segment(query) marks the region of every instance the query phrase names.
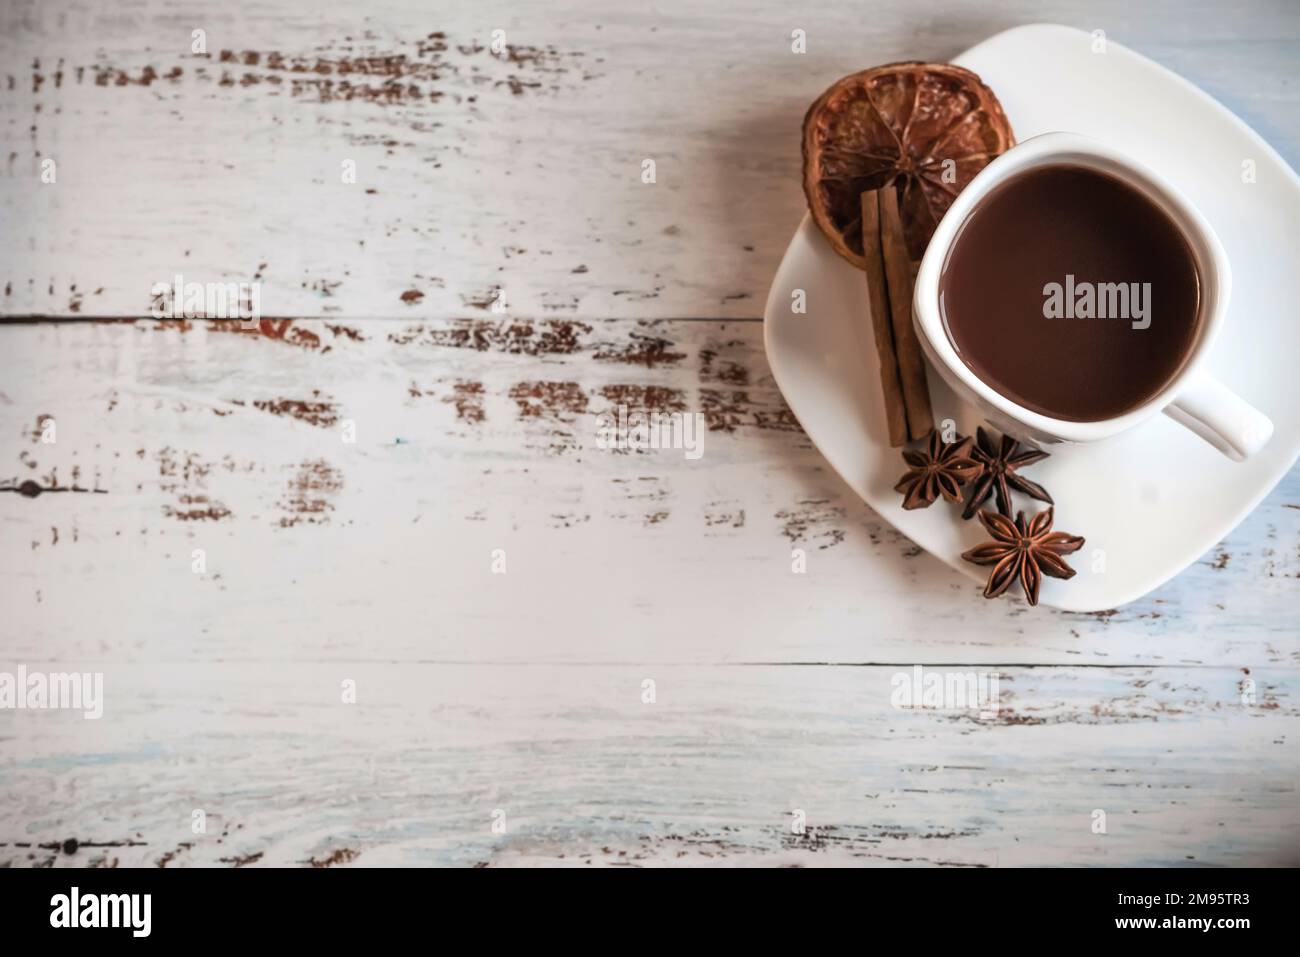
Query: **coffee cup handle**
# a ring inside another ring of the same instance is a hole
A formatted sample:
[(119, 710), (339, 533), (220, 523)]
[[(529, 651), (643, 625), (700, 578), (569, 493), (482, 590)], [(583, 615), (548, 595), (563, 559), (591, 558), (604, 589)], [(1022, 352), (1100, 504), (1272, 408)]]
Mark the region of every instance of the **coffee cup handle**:
[(1213, 377), (1202, 374), (1192, 380), (1171, 404), (1163, 410), (1168, 416), (1198, 435), (1234, 461), (1243, 461), (1259, 451), (1271, 438), (1274, 426), (1271, 420)]

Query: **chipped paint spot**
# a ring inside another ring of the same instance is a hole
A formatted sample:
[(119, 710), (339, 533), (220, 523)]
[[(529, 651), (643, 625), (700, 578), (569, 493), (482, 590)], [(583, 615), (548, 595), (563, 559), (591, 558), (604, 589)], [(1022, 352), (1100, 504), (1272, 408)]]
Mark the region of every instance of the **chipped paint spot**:
[(461, 294), (460, 298), (463, 304), (469, 307), (481, 310), (488, 310), (497, 303), (501, 296), (501, 286), (493, 285), (483, 291), (470, 294)]
[(668, 413), (673, 412), (684, 412), (687, 408), (685, 393), (679, 389), (661, 386), (649, 386), (622, 384), (615, 384), (602, 387), (600, 393), (613, 407), (624, 406), (631, 411)]
[(166, 481), (159, 483), (163, 491), (174, 491), (184, 485), (202, 484), (211, 470), (211, 465), (194, 453), (181, 453), (169, 445), (155, 453), (155, 459), (158, 463), (159, 476)]
[(720, 501), (707, 503), (704, 510), (704, 519), (705, 525), (711, 528), (742, 528), (745, 524), (745, 511), (739, 502), (732, 501), (728, 502)]
[(321, 340), (317, 334), (300, 326), (295, 326), (283, 337), (285, 341), (301, 347), (314, 350), (321, 348)]
[(793, 508), (780, 510), (774, 515), (782, 525), (782, 534), (793, 543), (816, 542), (819, 549), (827, 549), (845, 540), (845, 533), (839, 526), (843, 524), (846, 512), (842, 506), (833, 505), (829, 499), (802, 500)]
[(287, 399), (255, 400), (251, 403), (254, 408), (273, 415), (288, 417), (319, 427), (330, 427), (338, 423), (337, 404), (321, 397), (318, 390), (313, 390), (313, 399)]
[(342, 473), (324, 459), (315, 459), (302, 462), (290, 480), (280, 503), (282, 510), (286, 513), (279, 521), (280, 528), (288, 528), (302, 523), (315, 524), (326, 524), (335, 505), (329, 500), (342, 489), (344, 483)]
[(425, 345), (533, 356), (570, 355), (580, 350), (580, 338), (591, 332), (592, 327), (584, 323), (559, 319), (535, 322), (510, 320), (496, 322), (488, 320), (459, 320), (448, 326), (417, 325), (400, 332), (389, 333), (389, 341), (399, 345)]
[(231, 517), (232, 513), (224, 504), (210, 500), (205, 494), (184, 494), (177, 497), (180, 506), (164, 505), (164, 516), (182, 521), (217, 521)]
[(736, 348), (746, 344), (738, 340), (733, 340), (721, 345), (714, 344), (701, 349), (700, 354), (700, 381), (705, 382), (720, 383), (730, 386), (749, 386), (749, 369), (738, 359), (718, 355), (721, 350), (734, 352)]
[[(307, 54), (288, 54), (278, 51), (222, 50), (213, 57), (202, 56), (188, 71), (180, 65), (125, 67), (101, 62), (72, 68), (77, 85), (89, 80), (98, 88), (152, 88), (157, 82), (211, 84), (224, 89), (261, 90), (272, 96), (286, 95), (322, 103), (353, 102), (383, 107), (451, 99), (473, 104), (483, 89), (501, 89), (516, 97), (537, 91), (555, 94), (594, 77), (578, 67), (580, 52), (563, 52), (554, 46), (509, 45), (499, 54), (476, 42), (452, 45), (441, 30), (418, 39), (394, 41), (389, 49), (357, 55), (348, 41)], [(48, 78), (36, 67), (32, 74), (33, 92), (39, 92)], [(54, 75), (56, 89), (63, 87), (63, 70)]]
[(544, 417), (569, 422), (577, 415), (586, 412), (588, 405), (587, 395), (577, 382), (526, 381), (515, 384), (510, 390), (509, 395), (518, 405), (520, 419), (540, 418)]
[(633, 342), (619, 346), (609, 345), (598, 350), (594, 356), (597, 360), (643, 366), (649, 370), (662, 365), (673, 365), (686, 357), (684, 353), (673, 351), (673, 343), (665, 338), (637, 333), (632, 333), (628, 336)]
[(701, 406), (709, 431), (734, 432), (742, 426), (785, 432), (802, 432), (802, 428), (779, 394), (774, 396), (769, 404), (752, 397), (748, 390), (729, 391), (702, 387), (699, 392)]
[(443, 398), (443, 402), (453, 405), (456, 411), (458, 420), (475, 425), (484, 422), (486, 418), (484, 404), (484, 387), (481, 382), (461, 380), (453, 384), (451, 395)]
[(611, 482), (628, 500), (665, 501), (669, 496), (669, 490), (659, 477), (652, 476), (639, 476), (635, 479), (619, 478), (612, 478)]
[[(172, 331), (188, 333), (200, 326), (207, 332), (237, 334), (283, 342), (303, 349), (325, 353), (331, 351), (334, 346), (324, 344), (320, 333), (308, 328), (308, 323), (318, 323), (320, 320), (297, 320), (285, 318), (264, 318), (251, 325), (249, 321), (237, 319), (214, 319), (196, 317), (191, 318), (151, 320), (149, 327), (159, 331)], [(358, 343), (366, 341), (365, 335), (353, 327), (332, 323), (319, 323), (318, 328), (329, 332), (334, 340), (343, 339)], [(118, 320), (99, 320), (109, 322), (137, 322), (131, 319)]]
[(182, 842), (173, 850), (165, 853), (156, 861), (156, 866), (160, 868), (164, 868), (181, 853), (188, 850), (193, 847), (192, 842)]
[(325, 323), (325, 326), (332, 334), (336, 338), (345, 338), (353, 342), (363, 342), (367, 339), (361, 331), (352, 327), (336, 324)]
[(591, 518), (590, 514), (574, 512), (572, 513), (556, 513), (551, 515), (548, 524), (550, 528), (568, 528), (589, 522)]
[(310, 866), (314, 868), (327, 868), (338, 865), (349, 863), (360, 856), (360, 852), (352, 849), (341, 848), (335, 850), (325, 857), (318, 859), (314, 857), (309, 859)]
[(218, 858), (219, 862), (232, 864), (234, 868), (238, 868), (251, 865), (257, 862), (264, 856), (264, 852), (259, 851), (251, 854), (239, 856), (227, 857)]
[(576, 382), (524, 381), (511, 386), (509, 396), (518, 406), (518, 420), (535, 424), (526, 443), (552, 454), (569, 452), (579, 447), (581, 443), (577, 432), (573, 426), (578, 417), (586, 412), (589, 398)]

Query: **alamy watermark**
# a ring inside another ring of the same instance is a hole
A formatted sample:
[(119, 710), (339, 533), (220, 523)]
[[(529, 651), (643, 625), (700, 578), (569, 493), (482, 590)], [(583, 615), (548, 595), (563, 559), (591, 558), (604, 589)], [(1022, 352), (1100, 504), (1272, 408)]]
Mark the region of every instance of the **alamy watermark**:
[(261, 317), (261, 282), (209, 282), (187, 281), (178, 273), (171, 282), (156, 282), (151, 288), (151, 315), (157, 319), (238, 319), (254, 325)]
[(1044, 285), (1043, 317), (1051, 319), (1114, 319), (1131, 320), (1132, 329), (1145, 330), (1151, 325), (1151, 283), (1108, 283), (1076, 282), (1073, 274), (1067, 274), (1064, 283), (1051, 282)]
[(51, 928), (122, 928), (131, 930), (133, 937), (143, 938), (151, 935), (151, 893), (83, 893), (74, 884), (68, 893), (55, 895), (50, 898), (51, 911), (49, 921)]
[(989, 720), (997, 716), (999, 709), (999, 673), (924, 670), (921, 665), (915, 665), (910, 672), (896, 672), (891, 679), (891, 705), (898, 709), (950, 710), (977, 712), (979, 720)]
[(601, 413), (595, 417), (598, 448), (637, 451), (672, 449), (683, 450), (687, 460), (697, 460), (702, 456), (704, 436), (706, 429), (705, 417), (702, 413), (629, 411), (626, 405), (619, 404), (616, 412)]
[(97, 720), (103, 716), (103, 673), (59, 672), (50, 673), (33, 671), (29, 672), (25, 666), (20, 665), (16, 672), (0, 672), (0, 710), (81, 710), (86, 720)]

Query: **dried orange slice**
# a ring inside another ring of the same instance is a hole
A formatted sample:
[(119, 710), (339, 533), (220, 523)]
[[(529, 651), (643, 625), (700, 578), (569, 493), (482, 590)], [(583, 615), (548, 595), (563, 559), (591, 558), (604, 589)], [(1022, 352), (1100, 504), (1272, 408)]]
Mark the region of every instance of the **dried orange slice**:
[(971, 71), (949, 64), (903, 62), (876, 67), (840, 79), (810, 106), (803, 125), (804, 188), (812, 215), (839, 254), (860, 269), (864, 266), (861, 233), (861, 193), (893, 183), (897, 191), (910, 258), (920, 259), (937, 224), (957, 194), (988, 163), (1015, 143), (1011, 127), (994, 93)]

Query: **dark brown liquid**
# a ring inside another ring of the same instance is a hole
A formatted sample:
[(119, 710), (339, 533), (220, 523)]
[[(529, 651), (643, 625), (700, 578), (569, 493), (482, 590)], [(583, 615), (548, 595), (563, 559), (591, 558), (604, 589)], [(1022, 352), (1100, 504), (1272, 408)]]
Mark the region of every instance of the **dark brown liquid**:
[[(1081, 167), (1055, 166), (1032, 170), (1008, 180), (980, 202), (960, 230), (940, 278), (940, 307), (949, 336), (962, 360), (989, 386), (1026, 408), (1061, 420), (1094, 421), (1117, 416), (1140, 406), (1161, 391), (1181, 369), (1198, 335), (1200, 286), (1192, 251), (1178, 226), (1161, 209), (1134, 188), (1113, 177)], [(1055, 284), (1061, 295), (1048, 294), (1048, 284)]]

